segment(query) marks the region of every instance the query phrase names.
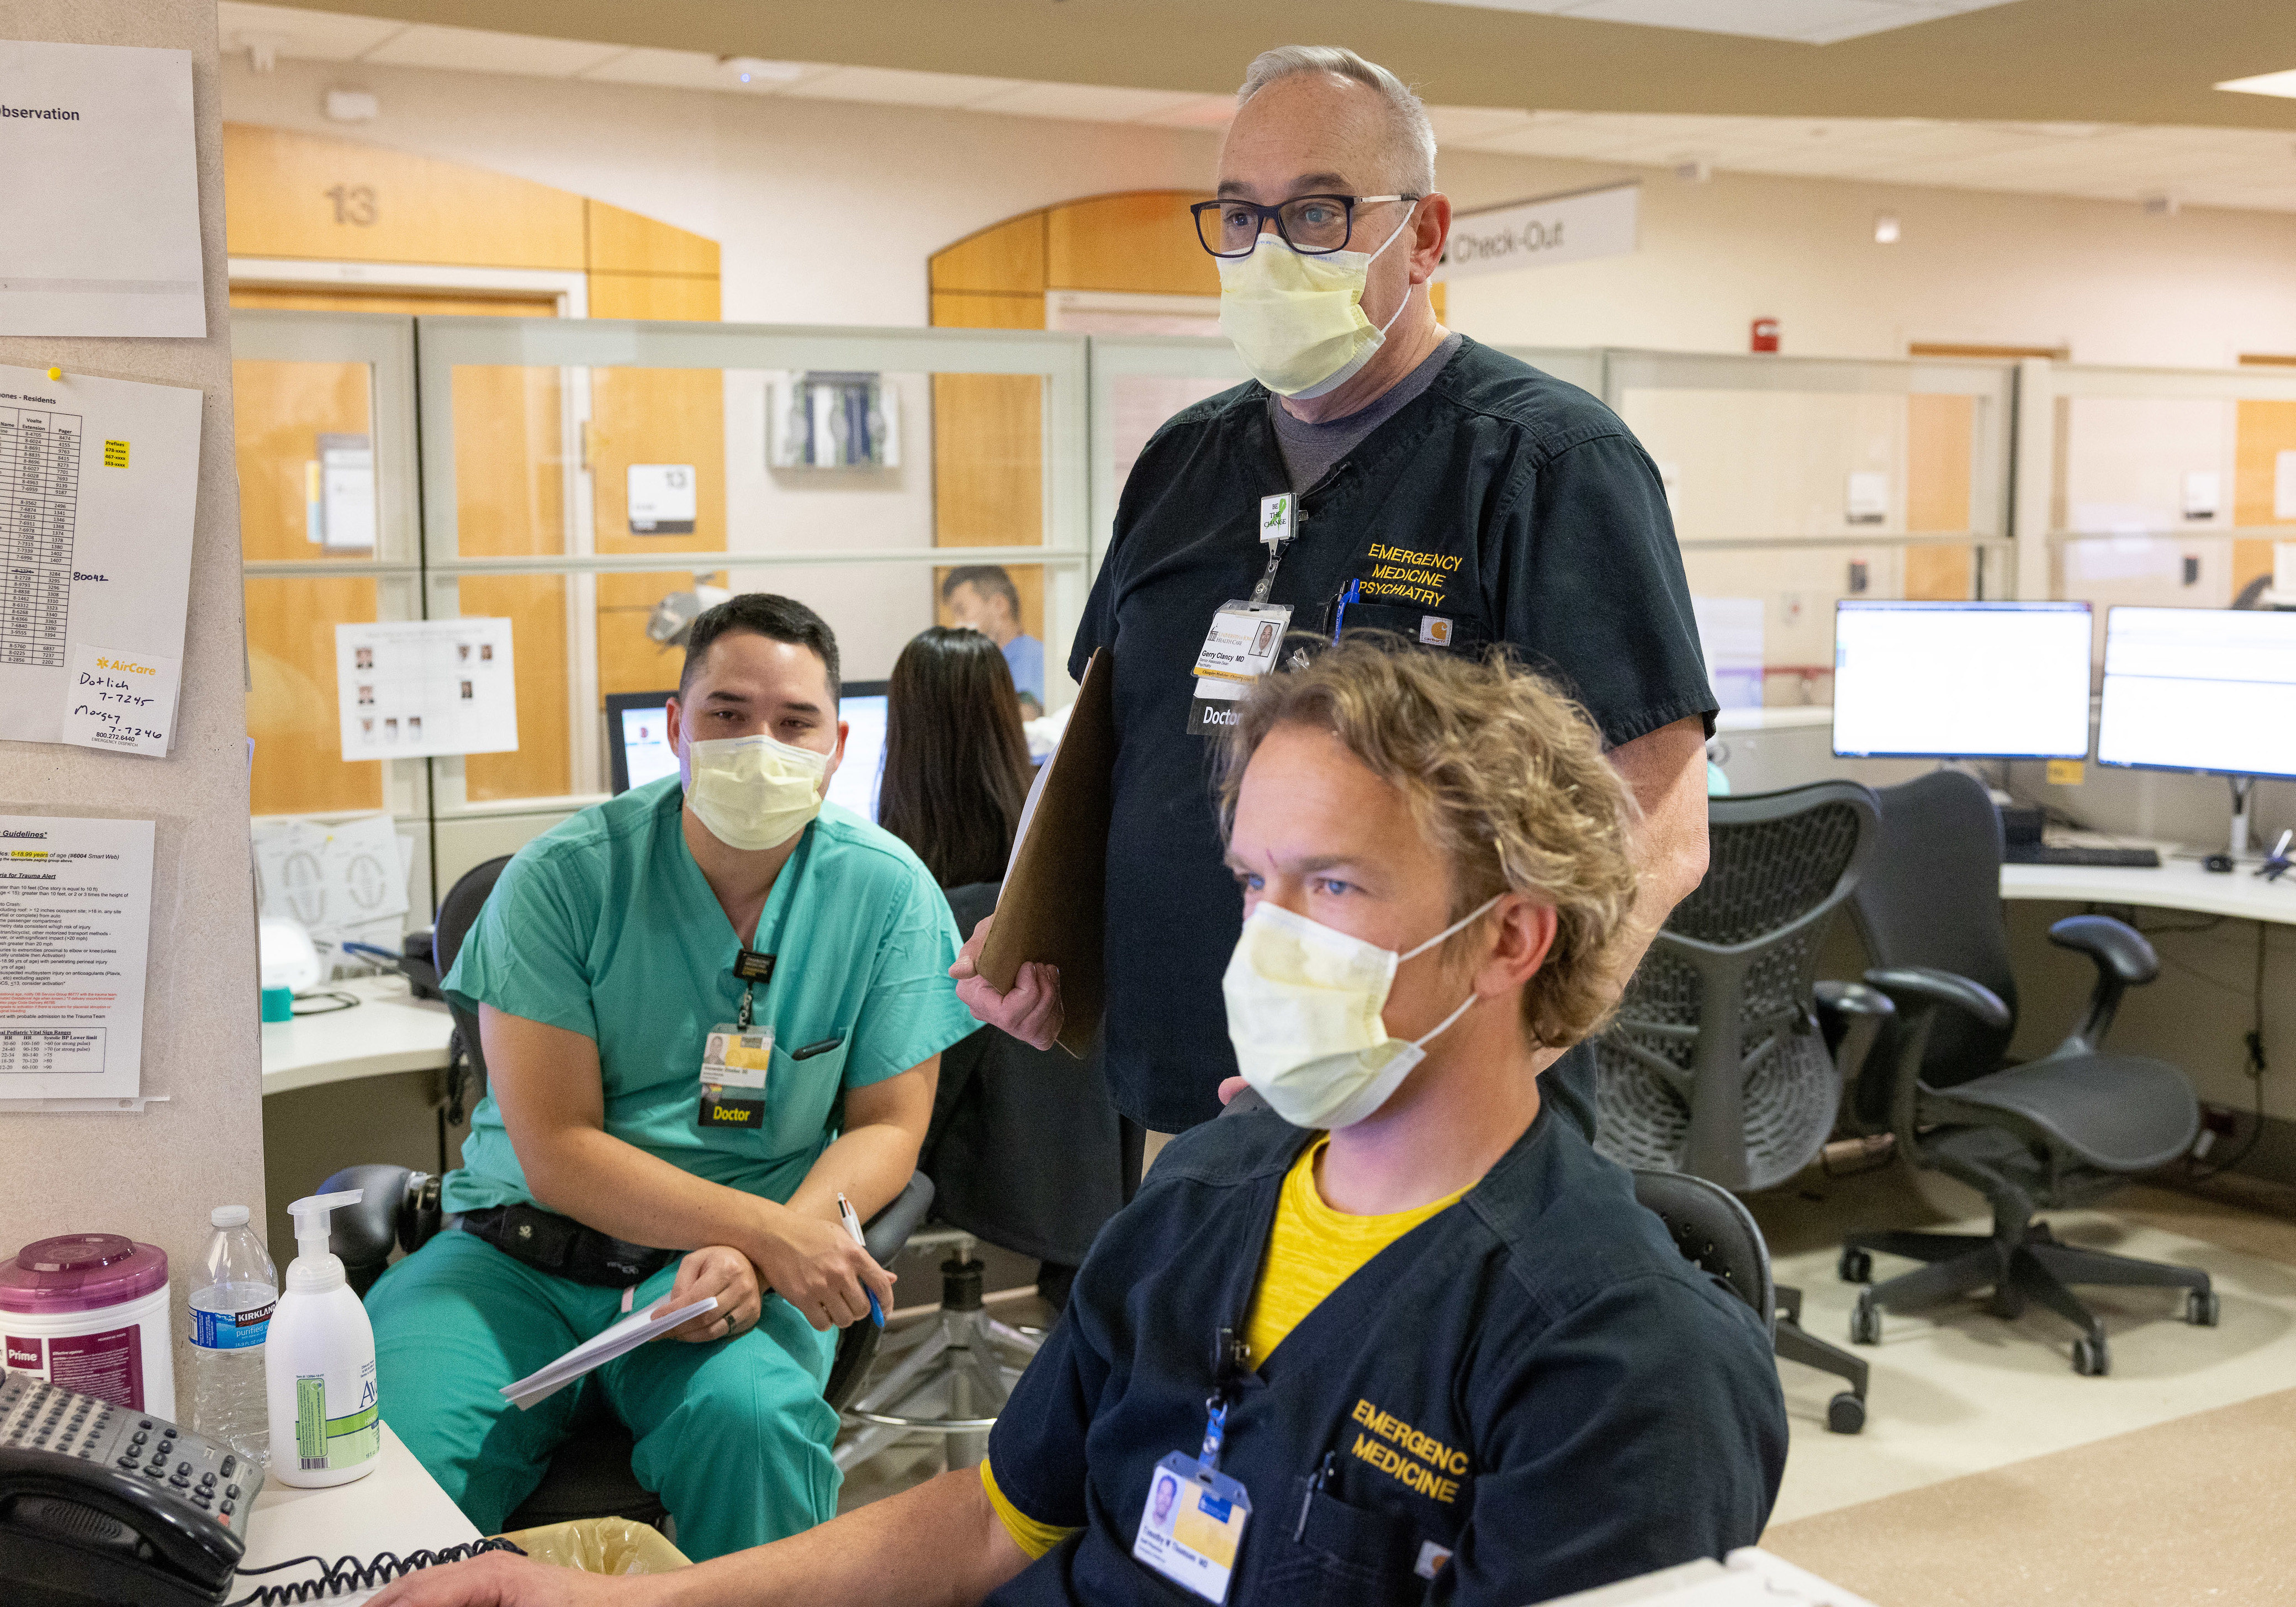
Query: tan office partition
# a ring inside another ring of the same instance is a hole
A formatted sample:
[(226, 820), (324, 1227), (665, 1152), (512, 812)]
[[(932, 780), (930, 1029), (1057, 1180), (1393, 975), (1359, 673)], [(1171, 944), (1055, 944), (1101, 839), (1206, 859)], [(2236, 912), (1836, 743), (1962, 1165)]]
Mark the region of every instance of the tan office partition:
[(165, 1098), (141, 1113), (0, 1114), (0, 1255), (38, 1237), (70, 1231), (111, 1231), (159, 1245), (170, 1258), (178, 1358), (183, 1355), (186, 1297), (213, 1204), (264, 1202), (257, 976), (250, 865), (238, 497), (234, 482), (230, 324), (226, 304), (216, 12), (211, 0), (12, 0), (5, 28), (12, 38), (189, 50), (193, 70), (208, 328), (204, 340), (0, 339), (0, 363), (58, 365), (91, 375), (199, 389), (206, 398), (179, 719), (173, 754), (156, 759), (55, 745), (0, 742), (0, 812), (144, 818), (156, 823), (156, 849), (143, 1053), (142, 1093)]

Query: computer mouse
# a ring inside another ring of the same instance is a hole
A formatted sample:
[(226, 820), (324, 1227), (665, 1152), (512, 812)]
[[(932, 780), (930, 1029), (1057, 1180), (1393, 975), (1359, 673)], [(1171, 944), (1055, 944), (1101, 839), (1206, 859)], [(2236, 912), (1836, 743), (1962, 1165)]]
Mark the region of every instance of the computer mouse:
[(2203, 862), (2204, 869), (2211, 873), (2228, 873), (2234, 869), (2234, 862), (2230, 853), (2218, 852), (2207, 856)]

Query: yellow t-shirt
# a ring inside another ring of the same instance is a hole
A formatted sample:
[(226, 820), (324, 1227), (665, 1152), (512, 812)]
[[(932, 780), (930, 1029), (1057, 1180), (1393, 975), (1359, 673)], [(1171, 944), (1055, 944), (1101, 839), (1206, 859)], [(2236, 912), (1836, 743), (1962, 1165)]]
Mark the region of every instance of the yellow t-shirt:
[[(1259, 1365), (1316, 1306), (1389, 1245), (1464, 1196), (1465, 1187), (1419, 1208), (1378, 1216), (1356, 1216), (1336, 1210), (1324, 1201), (1315, 1181), (1316, 1164), (1329, 1142), (1326, 1136), (1309, 1145), (1285, 1177), (1259, 1280), (1247, 1322), (1245, 1337), (1255, 1366)], [(981, 1482), (993, 1507), (1015, 1541), (1032, 1558), (1043, 1556), (1075, 1529), (1036, 1521), (1013, 1505), (998, 1488), (988, 1461), (980, 1464)]]

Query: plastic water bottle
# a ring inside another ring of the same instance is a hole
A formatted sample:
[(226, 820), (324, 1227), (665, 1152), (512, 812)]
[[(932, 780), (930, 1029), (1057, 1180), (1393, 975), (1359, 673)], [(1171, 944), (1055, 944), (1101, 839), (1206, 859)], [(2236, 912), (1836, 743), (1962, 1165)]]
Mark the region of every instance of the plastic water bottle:
[(278, 1297), (275, 1267), (250, 1226), (246, 1206), (219, 1206), (211, 1212), (212, 1234), (205, 1251), (203, 1281), (191, 1296), (193, 1384), (189, 1425), (194, 1432), (225, 1444), (258, 1466), (268, 1465), (269, 1429), (265, 1346), (269, 1322)]

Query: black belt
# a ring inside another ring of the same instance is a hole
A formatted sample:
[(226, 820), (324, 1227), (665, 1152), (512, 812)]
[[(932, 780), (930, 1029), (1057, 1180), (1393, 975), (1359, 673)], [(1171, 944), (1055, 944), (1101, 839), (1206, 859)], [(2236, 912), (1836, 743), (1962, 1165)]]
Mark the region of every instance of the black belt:
[(679, 1258), (679, 1252), (633, 1244), (593, 1230), (569, 1218), (530, 1205), (511, 1205), (463, 1212), (460, 1228), (529, 1266), (588, 1285), (620, 1289), (638, 1283)]

